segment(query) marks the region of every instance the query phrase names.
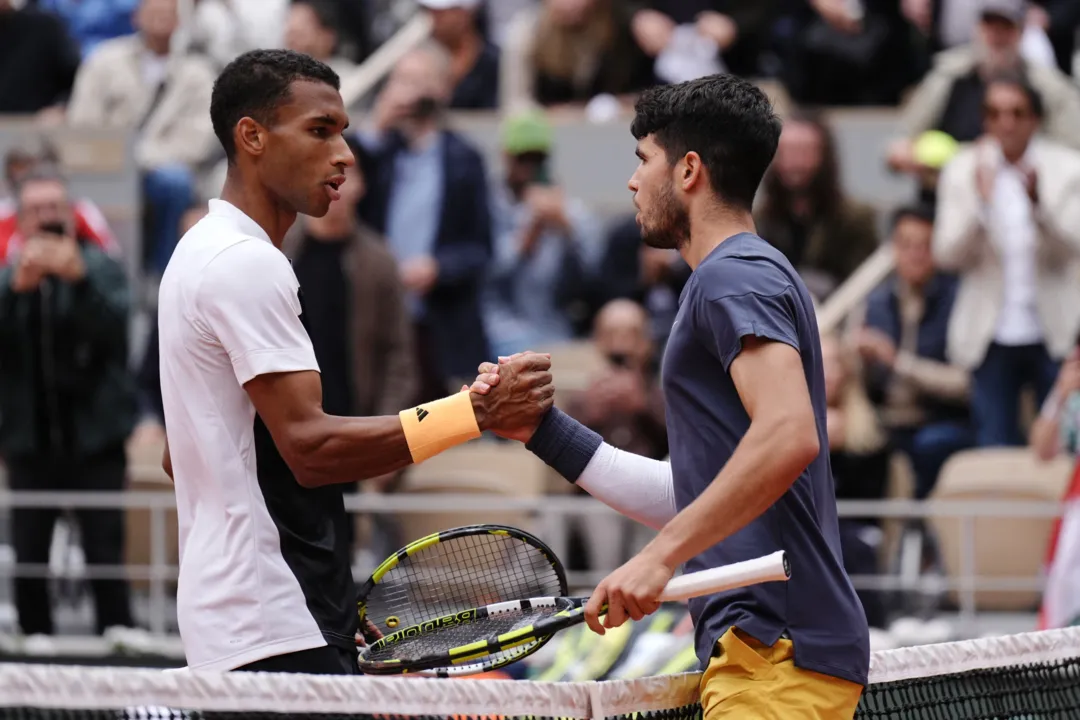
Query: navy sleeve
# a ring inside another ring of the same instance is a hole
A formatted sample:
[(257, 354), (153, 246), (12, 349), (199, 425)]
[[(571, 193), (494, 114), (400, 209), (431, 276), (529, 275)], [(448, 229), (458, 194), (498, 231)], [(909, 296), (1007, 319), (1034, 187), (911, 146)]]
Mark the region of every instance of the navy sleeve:
[(741, 351), (743, 337), (752, 336), (787, 344), (800, 351), (795, 289), (779, 272), (773, 272), (757, 263), (732, 263), (729, 267), (716, 269), (703, 285), (703, 291), (695, 294), (694, 322), (697, 335), (706, 348), (718, 358), (726, 371)]

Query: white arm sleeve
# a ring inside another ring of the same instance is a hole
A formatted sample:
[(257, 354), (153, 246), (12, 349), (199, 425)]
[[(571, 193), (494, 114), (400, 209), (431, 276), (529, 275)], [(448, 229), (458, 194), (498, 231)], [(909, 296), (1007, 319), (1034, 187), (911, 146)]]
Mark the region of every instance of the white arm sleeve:
[(673, 477), (670, 463), (651, 459), (617, 449), (604, 442), (596, 451), (575, 484), (591, 495), (624, 515), (653, 529), (660, 529), (677, 514), (673, 485)]
[(261, 240), (251, 239), (236, 244), (224, 250), (206, 267), (196, 300), (197, 316), (212, 338), (218, 342), (228, 354), (238, 382), (242, 385), (261, 374), (319, 370), (311, 342), (300, 318), (299, 284), (287, 259), (273, 246)]

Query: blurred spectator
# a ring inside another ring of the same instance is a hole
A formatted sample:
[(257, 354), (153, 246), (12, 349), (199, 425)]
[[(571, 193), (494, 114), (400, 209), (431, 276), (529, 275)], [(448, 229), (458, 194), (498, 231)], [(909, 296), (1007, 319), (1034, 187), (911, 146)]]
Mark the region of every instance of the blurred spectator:
[(492, 109), (498, 107), (499, 79), (499, 50), (484, 38), (477, 21), (477, 10), (482, 0), (419, 0), (419, 4), (430, 12), (433, 24), (431, 36), (447, 50), (451, 57), (451, 75), (454, 88), (449, 107), (457, 109)]
[(359, 136), (373, 159), (367, 178), (369, 191), (360, 204), (360, 216), (378, 233), (385, 235), (398, 263), (416, 333), (421, 382), (420, 398), (424, 401), (441, 397), (461, 387), (461, 380), (474, 377), (478, 363), (491, 357), (481, 318), (480, 293), (492, 250), (490, 205), (485, 167), (481, 154), (460, 135), (443, 127), (444, 112), (451, 94), (450, 59), (442, 46), (432, 41), (414, 50), (398, 61), (377, 100), (373, 115), (374, 129)]
[(840, 178), (838, 162), (833, 135), (819, 114), (800, 110), (785, 121), (776, 155), (763, 182), (763, 197), (755, 216), (759, 233), (782, 252), (799, 272), (815, 297), (823, 299), (856, 270), (879, 246), (875, 209), (844, 196)]
[(597, 308), (614, 299), (625, 298), (633, 300), (646, 308), (650, 321), (652, 339), (661, 354), (678, 310), (678, 298), (692, 271), (676, 250), (664, 250), (648, 247), (641, 241), (641, 231), (634, 214), (616, 221), (609, 230), (601, 263), (602, 272), (598, 273), (593, 284), (595, 296), (593, 306)]
[[(650, 337), (647, 314), (641, 306), (629, 300), (615, 300), (604, 306), (597, 315), (593, 335), (596, 350), (607, 361), (606, 366), (590, 383), (586, 390), (570, 393), (566, 402), (566, 412), (601, 435), (610, 444), (620, 449), (658, 460), (668, 456), (668, 448), (663, 396), (659, 381), (654, 345)], [(569, 560), (574, 568), (604, 569), (618, 566), (626, 560), (634, 524), (618, 515), (577, 517), (570, 525), (572, 541), (579, 543)], [(579, 489), (575, 489), (576, 494), (585, 494)]]
[(605, 441), (620, 449), (654, 459), (663, 459), (668, 455), (667, 434), (654, 345), (650, 337), (647, 314), (644, 308), (631, 300), (614, 300), (603, 307), (596, 317), (593, 336), (596, 349), (607, 361), (606, 369), (590, 383), (588, 389), (573, 394), (567, 403), (567, 412), (604, 437)]
[(948, 364), (946, 350), (948, 326), (957, 291), (956, 277), (935, 271), (932, 254), (933, 212), (930, 208), (916, 206), (900, 209), (894, 217), (891, 240), (897, 271), (868, 297), (864, 328), (857, 332), (856, 346), (862, 357), (870, 397), (879, 404), (884, 426), (890, 431), (892, 448), (901, 450), (910, 458), (916, 479), (915, 497), (922, 500), (929, 495), (946, 460), (954, 453), (974, 445), (968, 409), (970, 377), (964, 369)]
[(909, 26), (900, 12), (901, 0), (802, 0), (789, 4), (789, 10), (775, 24), (774, 48), (781, 61), (781, 78), (795, 102), (806, 105), (897, 105), (904, 89), (922, 74)]
[(904, 107), (902, 121), (907, 137), (893, 142), (889, 147), (888, 162), (893, 169), (909, 173), (920, 170), (914, 154), (913, 139), (928, 130), (940, 130), (960, 142), (974, 141), (984, 133), (982, 105), (988, 80), (1003, 73), (1021, 74), (1041, 96), (1045, 114), (1043, 130), (1052, 140), (1080, 148), (1080, 90), (1059, 70), (1030, 63), (1023, 58), (1020, 49), (1025, 12), (1025, 0), (980, 0), (983, 8), (973, 43), (939, 53), (935, 58), (934, 67), (913, 92)]
[(50, 12), (62, 18), (70, 33), (79, 45), (82, 57), (86, 57), (103, 41), (131, 34), (135, 31), (133, 24), (133, 16), (139, 0), (35, 0), (35, 4), (40, 10)]
[(760, 61), (777, 3), (773, 0), (649, 0), (633, 15), (632, 28), (636, 42), (648, 56), (655, 59), (654, 72), (661, 81), (674, 83), (728, 70), (737, 75), (754, 77), (761, 74)]
[(376, 48), (373, 42), (371, 34), (371, 23), (374, 12), (373, 4), (369, 0), (360, 2), (353, 0), (332, 0), (337, 8), (339, 23), (337, 27), (338, 33), (338, 56), (347, 58), (355, 63), (363, 62)]
[(979, 446), (1025, 444), (1019, 425), (1019, 399), (1025, 385), (1034, 388), (1037, 403), (1043, 403), (1058, 371), (1058, 363), (1070, 352), (1080, 327), (1080, 152), (1034, 136), (1044, 115), (1040, 95), (1020, 77), (1005, 77), (988, 82), (983, 102), (985, 137), (956, 155), (944, 171), (939, 186), (938, 220), (935, 228), (934, 253), (940, 267), (961, 273), (961, 284), (949, 326), (948, 353), (951, 362), (973, 372), (972, 400)]
[(220, 69), (234, 58), (247, 51), (262, 48), (278, 48), (282, 46), (290, 0), (195, 0), (191, 25), (187, 28), (191, 51), (203, 54), (216, 67)]
[(62, 105), (71, 89), (80, 60), (77, 44), (70, 38), (61, 20), (50, 14), (31, 8), (16, 9), (13, 0), (0, 0), (0, 114), (33, 114)]
[[(13, 490), (122, 490), (125, 481), (126, 461), (124, 442), (131, 431), (135, 415), (134, 381), (127, 368), (129, 295), (124, 270), (117, 262), (76, 236), (74, 218), (62, 177), (44, 166), (22, 180), (18, 195), (20, 231), (28, 240), (14, 262), (0, 270), (0, 415), (0, 450), (8, 465), (8, 482)], [(125, 525), (121, 509), (76, 510), (84, 550), (89, 565), (123, 565)], [(17, 563), (47, 565), (54, 526), (61, 510), (54, 508), (13, 508), (13, 536)], [(22, 633), (50, 635), (54, 630), (46, 578), (16, 578), (15, 601)], [(96, 608), (97, 631), (133, 626), (127, 581), (98, 579), (90, 581)]]
[[(827, 410), (827, 434), (837, 500), (880, 500), (884, 498), (889, 473), (889, 454), (885, 435), (859, 380), (856, 358), (834, 336), (826, 336), (821, 339)], [(875, 518), (840, 517), (839, 524), (844, 566), (849, 575), (878, 575), (878, 550), (884, 537)], [(883, 628), (886, 622), (884, 606), (879, 591), (857, 590), (871, 628)]]
[(136, 133), (135, 156), (143, 175), (143, 192), (149, 211), (148, 245), (144, 248), (147, 270), (162, 273), (179, 238), (177, 234), (182, 214), (194, 201), (195, 168), (209, 159), (217, 147), (208, 110), (215, 73), (204, 59), (193, 55), (170, 55), (171, 42), (178, 26), (177, 0), (141, 0), (134, 19), (138, 34), (106, 41), (86, 60), (78, 75), (67, 117), (73, 125), (96, 127), (124, 127)]
[[(24, 146), (12, 149), (4, 159), (4, 179), (11, 193), (10, 197), (0, 199), (0, 266), (7, 264), (9, 257), (16, 255), (24, 243), (19, 231), (16, 196), (20, 179), (32, 172), (41, 163), (59, 165), (59, 159), (54, 148), (43, 142), (42, 147), (31, 149)], [(115, 256), (120, 255), (121, 249), (100, 209), (91, 200), (83, 198), (73, 201), (72, 205), (77, 236)]]
[(539, 7), (523, 10), (510, 28), (504, 45), (500, 97), (500, 106), (514, 108), (533, 103), (549, 106), (586, 103), (600, 95), (620, 96), (643, 89), (653, 82), (652, 61), (637, 45), (631, 31), (632, 8), (616, 0), (543, 0)]
[(285, 48), (306, 54), (328, 65), (340, 75), (348, 73), (356, 67), (352, 61), (338, 54), (340, 20), (337, 7), (333, 0), (292, 0), (288, 10), (285, 28), (284, 41)]
[(503, 126), (503, 138), (506, 172), (505, 183), (494, 189), (492, 207), (495, 250), (484, 299), (484, 319), (494, 355), (502, 356), (565, 341), (574, 337), (573, 317), (583, 317), (588, 286), (602, 248), (602, 229), (598, 220), (581, 201), (567, 197), (551, 175), (550, 156), (552, 149), (551, 127), (541, 111), (528, 111), (510, 117)]
[[(1031, 62), (1056, 65), (1067, 74), (1071, 72), (1072, 52), (1077, 27), (1080, 23), (1080, 4), (1072, 0), (1035, 0), (1027, 5), (1020, 52)], [(973, 40), (983, 9), (982, 0), (901, 0), (905, 17), (930, 40), (930, 46), (936, 51), (968, 44)]]

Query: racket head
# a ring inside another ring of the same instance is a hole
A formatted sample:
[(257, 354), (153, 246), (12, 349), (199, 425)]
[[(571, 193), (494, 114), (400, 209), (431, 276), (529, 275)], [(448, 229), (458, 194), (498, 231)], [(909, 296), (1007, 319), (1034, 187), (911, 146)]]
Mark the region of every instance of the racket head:
[(397, 631), (380, 639), (360, 652), (359, 668), (364, 674), (381, 675), (416, 673), (450, 676), (480, 672), (472, 668), (497, 668), (520, 660), (537, 651), (558, 631), (584, 622), (584, 598), (546, 597), (504, 602), (480, 608), (472, 608), (423, 622)]
[(505, 601), (534, 597), (558, 597), (568, 595), (565, 568), (548, 546), (530, 533), (509, 526), (483, 524), (453, 528), (421, 538), (405, 546), (381, 564), (361, 587), (358, 596), (358, 612), (361, 630), (369, 644), (384, 636), (429, 620)]

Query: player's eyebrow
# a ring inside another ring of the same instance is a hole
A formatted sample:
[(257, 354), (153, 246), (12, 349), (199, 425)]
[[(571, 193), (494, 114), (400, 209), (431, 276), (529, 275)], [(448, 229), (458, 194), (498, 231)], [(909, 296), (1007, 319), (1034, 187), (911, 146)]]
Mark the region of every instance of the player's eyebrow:
[[(340, 126), (341, 122), (340, 120), (330, 115), (322, 115), (312, 119), (313, 122), (334, 127)], [(342, 126), (342, 130), (349, 129), (350, 124), (347, 118)]]

